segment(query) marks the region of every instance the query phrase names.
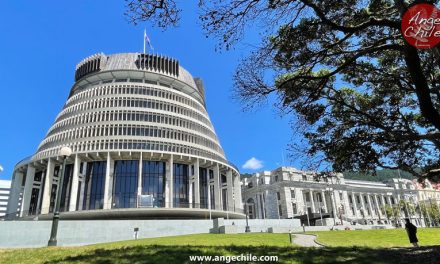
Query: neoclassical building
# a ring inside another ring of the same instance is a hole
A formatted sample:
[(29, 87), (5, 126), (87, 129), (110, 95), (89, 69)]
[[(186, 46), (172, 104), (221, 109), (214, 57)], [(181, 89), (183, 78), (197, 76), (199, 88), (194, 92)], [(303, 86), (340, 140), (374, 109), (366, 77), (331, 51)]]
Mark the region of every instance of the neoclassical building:
[[(61, 218), (71, 219), (146, 218), (203, 218), (212, 217), (243, 218), (239, 170), (227, 160), (206, 110), (205, 91), (202, 79), (195, 78), (174, 59), (156, 55), (139, 53), (107, 54), (100, 53), (84, 59), (76, 66), (75, 80), (63, 108), (56, 118), (34, 155), (19, 162), (14, 169), (11, 196), (8, 208), (8, 219), (21, 218), (47, 219), (53, 211), (58, 187), (62, 188), (61, 203)], [(59, 186), (62, 159), (58, 153), (63, 146), (71, 147), (72, 155), (68, 158), (62, 186)]]
[(11, 182), (7, 180), (0, 180), (0, 220), (3, 220), (6, 214), (7, 210), (7, 206), (9, 198), (10, 192), (10, 188)]
[[(404, 179), (393, 179), (388, 182), (376, 182), (345, 179), (341, 173), (337, 173), (332, 177), (318, 180), (315, 173), (311, 172), (301, 171), (291, 167), (281, 167), (275, 170), (256, 173), (249, 178), (242, 179), (244, 203), (250, 218), (257, 218), (261, 219), (268, 218), (300, 218), (305, 225), (323, 225), (344, 224), (392, 224), (401, 223), (406, 216), (414, 223), (422, 227), (425, 223), (424, 219), (428, 217), (421, 212), (418, 205), (422, 204), (429, 207), (440, 200), (440, 191), (428, 182), (423, 187), (415, 181)], [(414, 206), (415, 210), (404, 208), (398, 217), (387, 217), (385, 209), (387, 205), (391, 207), (399, 203), (403, 204), (402, 200)]]

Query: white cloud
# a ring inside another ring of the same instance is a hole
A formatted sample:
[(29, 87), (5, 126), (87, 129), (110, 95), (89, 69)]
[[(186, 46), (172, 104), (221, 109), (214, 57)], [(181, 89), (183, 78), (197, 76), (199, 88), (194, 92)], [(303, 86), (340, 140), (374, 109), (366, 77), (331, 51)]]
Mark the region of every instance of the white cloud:
[(264, 165), (263, 166), (263, 161), (259, 160), (254, 157), (252, 157), (252, 158), (246, 161), (242, 166), (243, 169), (247, 169), (256, 170), (261, 169)]

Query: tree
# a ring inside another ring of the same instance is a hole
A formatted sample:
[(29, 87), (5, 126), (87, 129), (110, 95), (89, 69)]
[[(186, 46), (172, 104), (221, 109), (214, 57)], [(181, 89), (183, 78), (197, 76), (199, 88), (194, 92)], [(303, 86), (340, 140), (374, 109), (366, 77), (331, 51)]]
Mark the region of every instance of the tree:
[(422, 215), (425, 219), (429, 226), (437, 226), (439, 225), (440, 215), (440, 211), (439, 207), (436, 202), (429, 201), (429, 202), (424, 201), (424, 202), (419, 204), (419, 207), (422, 213)]
[[(378, 168), (402, 169), (422, 178), (440, 180), (440, 86), (439, 47), (429, 50), (418, 50), (406, 43), (400, 32), (401, 17), (412, 3), (439, 3), (436, 1), (374, 0), (217, 0), (207, 1), (200, 0), (199, 5), (202, 11), (200, 18), (206, 34), (219, 38), (219, 47), (228, 49), (242, 39), (247, 28), (257, 25), (263, 29), (261, 45), (240, 63), (234, 76), (235, 93), (245, 106), (254, 106), (267, 99), (270, 94), (278, 95), (277, 105), (286, 112), (295, 116), (294, 129), (306, 139), (306, 144), (292, 143), (292, 154), (300, 153), (315, 164), (325, 161), (333, 171), (374, 171)], [(178, 24), (179, 11), (174, 0), (129, 0), (127, 13), (134, 22), (150, 19), (160, 27)]]

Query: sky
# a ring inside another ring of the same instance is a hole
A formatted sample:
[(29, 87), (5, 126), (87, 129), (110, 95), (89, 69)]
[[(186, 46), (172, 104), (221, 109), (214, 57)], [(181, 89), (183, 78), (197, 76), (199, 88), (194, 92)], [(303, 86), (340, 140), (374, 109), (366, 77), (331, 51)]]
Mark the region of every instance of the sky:
[(11, 179), (15, 164), (34, 153), (62, 107), (73, 83), (75, 65), (88, 56), (101, 52), (108, 54), (124, 52), (141, 52), (143, 48), (143, 32), (145, 27), (156, 53), (175, 58), (194, 76), (203, 78), (206, 91), (207, 109), (228, 160), (237, 165), (242, 173), (276, 169), (283, 164), (301, 168), (300, 163), (286, 159), (288, 145), (292, 139), (291, 128), (288, 116), (281, 116), (270, 102), (250, 112), (244, 111), (240, 103), (232, 98), (232, 76), (239, 60), (249, 52), (249, 44), (257, 40), (251, 36), (246, 40), (246, 44), (240, 44), (231, 51), (215, 52), (216, 39), (204, 36), (198, 18), (197, 1), (181, 1), (183, 12), (179, 27), (164, 31), (153, 27), (145, 22), (137, 25), (130, 24), (124, 16), (125, 7), (123, 0), (104, 1), (100, 0), (87, 1), (83, 0), (69, 1), (15, 1), (0, 1), (0, 30), (1, 34), (0, 49), (1, 58), (0, 69), (0, 164), (4, 169), (0, 174), (0, 179)]

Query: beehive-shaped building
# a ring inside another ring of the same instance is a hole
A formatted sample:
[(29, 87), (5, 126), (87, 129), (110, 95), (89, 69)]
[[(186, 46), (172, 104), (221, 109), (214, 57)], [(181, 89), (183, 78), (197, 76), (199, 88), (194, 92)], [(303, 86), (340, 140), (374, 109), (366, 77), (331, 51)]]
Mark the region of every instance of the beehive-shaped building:
[[(202, 80), (191, 76), (176, 60), (152, 54), (130, 53), (107, 55), (100, 53), (85, 59), (76, 66), (75, 82), (64, 106), (34, 155), (18, 163), (14, 171), (11, 196), (8, 208), (8, 218), (27, 217), (46, 218), (53, 211), (58, 188), (62, 187), (61, 204), (61, 218), (68, 219), (147, 218), (197, 218), (218, 217), (243, 218), (239, 174), (237, 169), (227, 161), (206, 109), (205, 94)], [(71, 147), (72, 155), (68, 158), (62, 186), (58, 186), (63, 158), (58, 155), (63, 146)]]

